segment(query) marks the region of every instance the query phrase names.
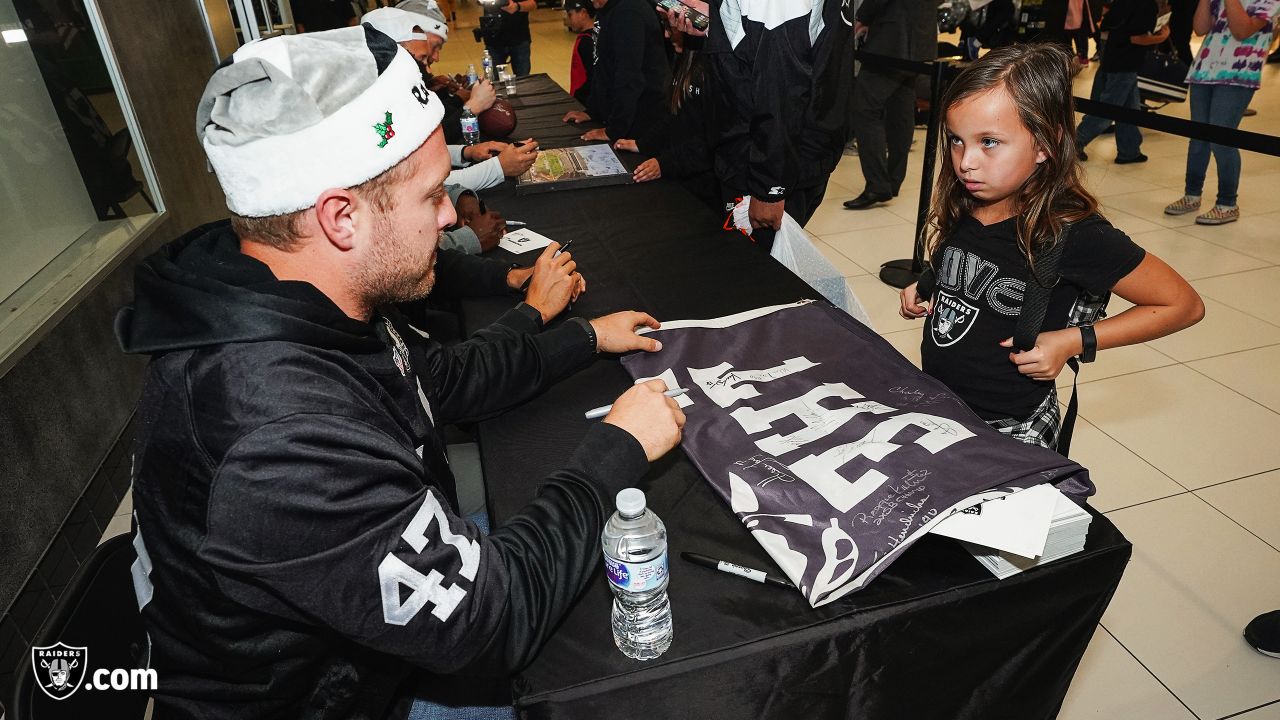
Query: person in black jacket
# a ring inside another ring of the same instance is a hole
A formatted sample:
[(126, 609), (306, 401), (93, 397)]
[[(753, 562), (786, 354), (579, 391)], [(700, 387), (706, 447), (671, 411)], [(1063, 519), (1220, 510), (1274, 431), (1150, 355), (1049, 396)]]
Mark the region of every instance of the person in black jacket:
[[(867, 60), (862, 62), (855, 86), (853, 106), (853, 123), (865, 188), (860, 195), (844, 203), (845, 208), (860, 210), (888, 201), (897, 195), (906, 175), (907, 159), (914, 130), (915, 91), (916, 74)], [(855, 34), (865, 37), (862, 48), (867, 53), (915, 61), (933, 61), (937, 55), (937, 3), (933, 0), (862, 0), (857, 12)]]
[[(1093, 80), (1092, 98), (1109, 104), (1137, 110), (1142, 107), (1138, 87), (1138, 75), (1150, 46), (1162, 43), (1169, 37), (1170, 28), (1166, 25), (1155, 31), (1158, 7), (1155, 0), (1116, 0), (1101, 21), (1101, 28), (1108, 32), (1100, 67)], [(1141, 152), (1142, 136), (1139, 127), (1126, 123), (1115, 123), (1115, 137), (1117, 149), (1116, 164), (1141, 163), (1149, 159)], [(1086, 114), (1077, 125), (1078, 158), (1083, 162), (1088, 159), (1084, 148), (1113, 123), (1110, 119)]]
[(495, 64), (500, 65), (510, 62), (516, 77), (525, 77), (531, 73), (531, 37), (529, 23), (529, 14), (538, 8), (535, 0), (495, 0), (501, 12), (501, 19), (495, 32), (485, 38), (485, 45)]
[(574, 283), (574, 262), (551, 246), (538, 262), (528, 299), (468, 340), (447, 349), (413, 331), (393, 306), (431, 291), (438, 234), (455, 216), (443, 187), (450, 163), (438, 125), (444, 109), (424, 84), (412, 57), (384, 35), (368, 26), (274, 38), (245, 46), (213, 74), (197, 111), (197, 132), (224, 191), (233, 218), (200, 227), (161, 249), (136, 268), (134, 301), (116, 320), (124, 350), (148, 355), (133, 453), (135, 589), (151, 645), (150, 664), (164, 680), (154, 697), (157, 717), (403, 720), (415, 702), (406, 682), (413, 673), (511, 672), (530, 660), (599, 565), (599, 538), (615, 491), (636, 483), (652, 461), (677, 443), (683, 417), (658, 380), (627, 391), (558, 471), (541, 480), (533, 503), (488, 535), (458, 514), (439, 426), (498, 414), (591, 362), (597, 351), (657, 350), (658, 342), (632, 332), (638, 325), (658, 326), (648, 315), (630, 312), (543, 328), (563, 308)]
[[(687, 5), (710, 16), (706, 48), (712, 70), (710, 76), (712, 120), (719, 133), (714, 146), (716, 173), (721, 185), (722, 199), (728, 204), (740, 197), (751, 197), (749, 212), (755, 242), (764, 250), (772, 248), (772, 232), (780, 228), (784, 211), (804, 226), (822, 201), (830, 174), (838, 162), (848, 137), (849, 102), (852, 92), (853, 47), (846, 2), (839, 0), (778, 0), (769, 4), (724, 0), (709, 5), (701, 0), (682, 0)], [(669, 22), (682, 32), (700, 35), (683, 14), (668, 13)]]
[(965, 60), (977, 60), (981, 48), (992, 49), (1010, 44), (1016, 39), (1017, 21), (1013, 0), (992, 0), (979, 9), (971, 12), (960, 25), (961, 36), (959, 46)]
[(1169, 39), (1180, 61), (1189, 68), (1194, 60), (1190, 44), (1193, 26), (1194, 14), (1197, 4), (1196, 0), (1168, 0), (1168, 11), (1172, 14), (1168, 23), (1170, 33)]
[(670, 73), (661, 28), (655, 13), (646, 0), (593, 0), (600, 29), (596, 41), (596, 66), (586, 112), (572, 111), (565, 115), (564, 121), (577, 123), (592, 120), (605, 124), (605, 128), (590, 130), (582, 136), (586, 140), (613, 140), (635, 137), (664, 121), (664, 104), (670, 84)]
[(714, 170), (713, 146), (718, 133), (710, 119), (707, 57), (701, 39), (684, 36), (679, 30), (672, 29), (672, 37), (677, 57), (669, 104), (671, 117), (654, 130), (639, 137), (618, 139), (613, 146), (619, 150), (639, 153), (648, 157), (632, 173), (636, 183), (650, 182), (665, 177), (679, 180), (687, 190), (714, 209), (721, 209), (723, 202)]

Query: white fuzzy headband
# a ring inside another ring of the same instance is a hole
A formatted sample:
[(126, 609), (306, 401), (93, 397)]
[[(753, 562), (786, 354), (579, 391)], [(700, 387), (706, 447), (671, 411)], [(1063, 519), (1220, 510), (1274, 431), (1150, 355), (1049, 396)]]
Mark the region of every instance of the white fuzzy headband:
[(395, 9), (405, 11), (425, 18), (429, 23), (421, 26), (425, 32), (437, 35), (443, 39), (448, 41), (448, 27), (446, 19), (436, 0), (402, 0), (395, 5)]
[(398, 43), (414, 40), (427, 40), (427, 33), (434, 34), (447, 41), (448, 28), (442, 17), (438, 19), (419, 13), (396, 8), (379, 8), (365, 14), (362, 20), (390, 37)]
[(244, 45), (212, 75), (197, 110), (197, 134), (225, 192), (228, 208), (242, 217), (261, 217), (286, 214), (312, 207), (323, 190), (356, 186), (387, 171), (415, 151), (440, 124), (444, 106), (426, 87), (416, 61), (390, 38), (368, 25), (330, 31), (277, 37)]

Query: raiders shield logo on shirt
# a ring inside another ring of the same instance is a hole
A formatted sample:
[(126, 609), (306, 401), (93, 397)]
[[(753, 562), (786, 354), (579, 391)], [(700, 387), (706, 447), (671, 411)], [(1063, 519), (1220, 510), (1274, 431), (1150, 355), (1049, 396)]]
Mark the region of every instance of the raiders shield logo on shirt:
[(979, 308), (944, 291), (939, 291), (929, 322), (933, 342), (940, 347), (949, 346), (959, 341), (971, 328), (979, 313)]

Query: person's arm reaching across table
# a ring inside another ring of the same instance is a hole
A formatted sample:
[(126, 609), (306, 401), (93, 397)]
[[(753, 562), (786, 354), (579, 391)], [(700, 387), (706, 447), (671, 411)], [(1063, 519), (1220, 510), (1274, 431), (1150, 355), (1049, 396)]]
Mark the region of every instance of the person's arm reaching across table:
[(798, 174), (794, 128), (802, 125), (802, 112), (807, 105), (812, 77), (804, 59), (809, 52), (810, 41), (807, 26), (794, 22), (787, 22), (772, 29), (762, 28), (754, 51), (750, 86), (753, 100), (749, 131), (751, 140), (747, 165), (746, 188), (752, 199), (749, 216), (753, 228), (780, 229), (786, 198), (795, 185)]

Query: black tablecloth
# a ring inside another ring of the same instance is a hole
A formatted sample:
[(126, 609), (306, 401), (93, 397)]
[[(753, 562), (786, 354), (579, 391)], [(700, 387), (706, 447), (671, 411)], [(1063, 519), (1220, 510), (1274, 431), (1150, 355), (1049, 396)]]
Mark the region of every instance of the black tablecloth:
[[(777, 573), (776, 566), (678, 449), (655, 464), (640, 485), (668, 528), (675, 641), (662, 657), (646, 664), (625, 658), (613, 645), (609, 619), (612, 598), (601, 571), (536, 659), (512, 683), (517, 707), (525, 718), (939, 718), (1050, 718), (1056, 715), (1071, 678), (1129, 558), (1131, 546), (1105, 517), (1095, 514), (1083, 554), (997, 582), (956, 542), (928, 536), (863, 590), (815, 611), (797, 592), (752, 583), (685, 563), (678, 554), (689, 550)], [(661, 181), (642, 185), (588, 189), (516, 198), (510, 183), (485, 194), (508, 218), (526, 220), (535, 231), (560, 241), (575, 239), (573, 253), (588, 281), (588, 291), (567, 315), (591, 317), (625, 308), (645, 309), (660, 320), (716, 316), (817, 295), (738, 233), (719, 230), (721, 219), (674, 184)], [(610, 402), (631, 383), (615, 358), (605, 358), (536, 399), (478, 428), (491, 516), (499, 524), (531, 499), (539, 479), (564, 462), (588, 427), (583, 411)], [(496, 299), (466, 303), (464, 313), (468, 329), (483, 326), (510, 303)], [(575, 107), (568, 95), (551, 91), (524, 96), (529, 108), (560, 112)], [(567, 145), (581, 131), (557, 136)]]
[(580, 125), (563, 123), (562, 119), (569, 110), (584, 110), (582, 106), (578, 103), (545, 74), (538, 74), (516, 80), (517, 93), (503, 95), (516, 113), (517, 125), (513, 133), (515, 139), (534, 137), (545, 148), (563, 147), (567, 145), (579, 144), (579, 136), (588, 129), (602, 126), (593, 122)]

